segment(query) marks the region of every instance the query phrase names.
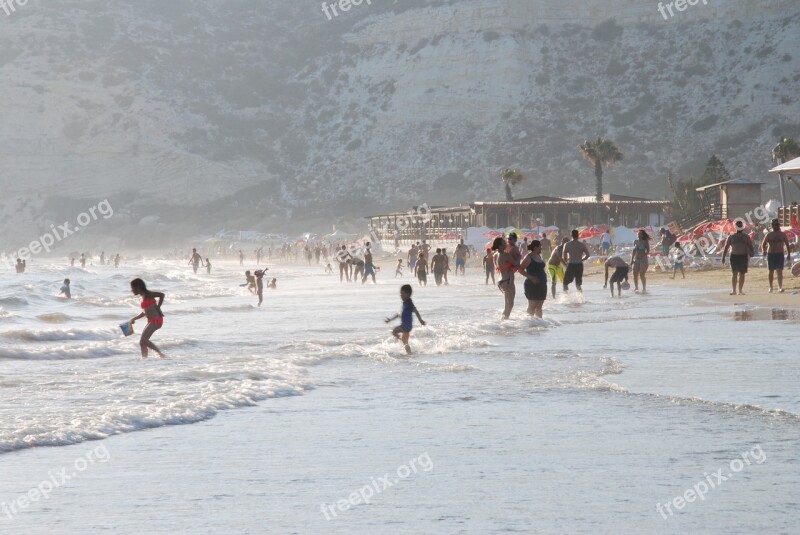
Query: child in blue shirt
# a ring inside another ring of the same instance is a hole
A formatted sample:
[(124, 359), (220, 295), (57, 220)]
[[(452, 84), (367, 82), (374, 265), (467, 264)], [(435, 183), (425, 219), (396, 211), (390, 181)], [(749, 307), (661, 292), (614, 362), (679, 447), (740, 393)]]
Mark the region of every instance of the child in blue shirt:
[(415, 313), (421, 325), (425, 326), (426, 324), (411, 300), (412, 288), (409, 284), (401, 286), (400, 295), (403, 302), (403, 306), (401, 314), (385, 319), (386, 324), (400, 317), (402, 323), (392, 330), (392, 335), (403, 343), (405, 349), (407, 354), (411, 354), (409, 339), (413, 324), (413, 315)]

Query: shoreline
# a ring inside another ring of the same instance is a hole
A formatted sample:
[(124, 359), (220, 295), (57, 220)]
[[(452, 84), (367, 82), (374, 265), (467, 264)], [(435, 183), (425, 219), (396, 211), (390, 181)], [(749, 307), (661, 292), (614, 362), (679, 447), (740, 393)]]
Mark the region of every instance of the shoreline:
[[(672, 280), (672, 272), (666, 273), (661, 270), (654, 272), (652, 262), (646, 276), (649, 283), (658, 283), (681, 289), (701, 289), (707, 292), (703, 298), (715, 303), (731, 305), (749, 305), (767, 308), (800, 309), (800, 277), (793, 276), (789, 267), (784, 269), (784, 293), (777, 293), (777, 276), (775, 282), (775, 293), (769, 293), (768, 271), (766, 267), (751, 266), (746, 276), (743, 295), (730, 296), (731, 273), (729, 264), (703, 267), (699, 269), (695, 268), (686, 268), (686, 278), (682, 279), (679, 271), (676, 275), (676, 279)], [(586, 266), (585, 277), (590, 281), (596, 274), (602, 282), (604, 271), (602, 264), (591, 264)], [(633, 287), (633, 277), (629, 274), (629, 281)]]

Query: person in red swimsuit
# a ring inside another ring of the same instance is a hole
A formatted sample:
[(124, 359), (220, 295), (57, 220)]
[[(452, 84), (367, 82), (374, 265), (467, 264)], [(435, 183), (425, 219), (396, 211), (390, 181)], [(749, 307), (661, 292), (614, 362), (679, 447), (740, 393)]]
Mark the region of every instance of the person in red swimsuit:
[(131, 326), (138, 319), (147, 317), (147, 325), (141, 333), (140, 343), (142, 358), (148, 358), (148, 348), (153, 349), (160, 357), (164, 357), (163, 353), (149, 340), (155, 331), (162, 327), (164, 317), (161, 308), (165, 295), (160, 292), (154, 292), (148, 290), (145, 283), (142, 279), (136, 278), (131, 281), (130, 285), (133, 294), (141, 296), (141, 307), (143, 311), (138, 315), (130, 320)]

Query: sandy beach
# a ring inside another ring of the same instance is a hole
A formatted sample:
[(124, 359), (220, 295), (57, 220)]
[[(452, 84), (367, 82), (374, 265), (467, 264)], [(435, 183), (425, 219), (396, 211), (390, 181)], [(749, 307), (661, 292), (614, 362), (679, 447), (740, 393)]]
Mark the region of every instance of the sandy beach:
[[(648, 282), (672, 288), (705, 290), (705, 296), (712, 301), (729, 305), (739, 304), (779, 308), (800, 308), (800, 277), (794, 277), (788, 268), (784, 270), (784, 293), (778, 293), (777, 275), (774, 282), (774, 292), (769, 294), (768, 268), (750, 265), (746, 280), (743, 296), (730, 296), (731, 282), (731, 273), (729, 265), (704, 266), (700, 268), (686, 268), (686, 278), (682, 279), (680, 271), (672, 280), (672, 272), (654, 271), (652, 262), (647, 275)], [(592, 262), (586, 269), (587, 278), (597, 276), (602, 280), (604, 273), (603, 268)], [(630, 281), (633, 288), (633, 279), (631, 274)]]

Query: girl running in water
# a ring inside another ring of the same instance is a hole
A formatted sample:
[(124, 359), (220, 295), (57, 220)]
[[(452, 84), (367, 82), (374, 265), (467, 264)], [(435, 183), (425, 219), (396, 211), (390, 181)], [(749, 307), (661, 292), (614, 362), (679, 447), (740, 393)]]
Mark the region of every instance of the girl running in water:
[(163, 325), (163, 315), (161, 308), (165, 295), (160, 292), (154, 292), (148, 290), (145, 283), (142, 279), (136, 278), (130, 282), (132, 293), (142, 298), (141, 307), (144, 311), (130, 320), (131, 327), (139, 318), (147, 317), (147, 325), (143, 331), (140, 339), (140, 343), (142, 358), (148, 358), (148, 348), (153, 349), (160, 357), (164, 357), (163, 353), (149, 340), (155, 331), (160, 329)]

